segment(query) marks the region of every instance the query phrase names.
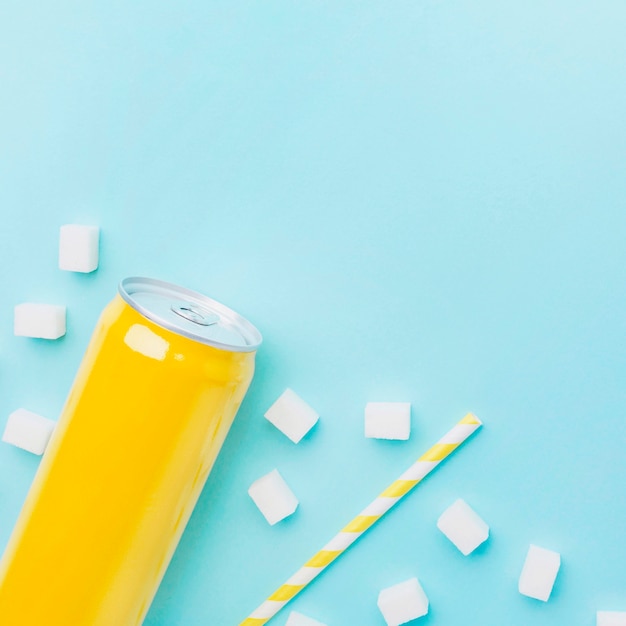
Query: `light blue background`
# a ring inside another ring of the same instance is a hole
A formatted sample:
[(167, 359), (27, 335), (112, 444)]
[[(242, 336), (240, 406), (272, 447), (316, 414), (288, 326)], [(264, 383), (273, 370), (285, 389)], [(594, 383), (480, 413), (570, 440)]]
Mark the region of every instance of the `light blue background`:
[[(56, 419), (98, 315), (125, 275), (147, 275), (178, 282), (225, 302), (252, 320), (264, 334), (256, 377), (149, 615), (145, 626), (235, 626), (469, 409), (483, 419), (485, 428), (293, 603), (292, 608), (333, 626), (384, 625), (375, 603), (379, 589), (417, 574), (431, 601), (431, 615), (416, 623), (441, 626), (593, 625), (596, 609), (626, 610), (625, 474), (626, 84), (626, 7), (619, 0), (351, 2), (24, 2), (0, 5), (0, 179), (2, 303), (0, 310), (0, 428), (20, 405)], [(5, 545), (39, 460), (4, 443), (0, 447), (0, 545)], [(436, 517), (457, 497), (464, 497), (492, 526), (492, 538), (479, 552), (465, 559), (435, 528)], [(69, 222), (98, 224), (102, 229), (100, 270), (88, 277), (59, 271), (56, 266), (59, 225)], [(68, 335), (56, 343), (13, 337), (12, 306), (25, 300), (68, 304)], [(263, 412), (288, 385), (321, 413), (319, 426), (297, 447), (264, 420)], [(250, 482), (277, 466), (302, 503), (293, 518), (269, 527), (246, 494)], [(530, 542), (562, 552), (562, 569), (548, 604), (520, 596), (516, 581)], [(380, 442), (363, 437), (363, 408), (367, 401), (411, 401), (414, 427), (409, 442)], [(286, 610), (274, 622), (285, 624)]]

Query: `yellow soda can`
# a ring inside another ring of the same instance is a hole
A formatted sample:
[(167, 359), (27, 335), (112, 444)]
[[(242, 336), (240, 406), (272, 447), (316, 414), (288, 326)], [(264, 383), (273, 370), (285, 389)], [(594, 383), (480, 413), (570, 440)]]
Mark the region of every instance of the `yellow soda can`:
[(251, 323), (225, 306), (205, 296), (165, 282), (142, 278), (127, 278), (120, 283), (119, 292), (100, 317), (63, 410), (0, 563), (0, 625), (7, 626), (137, 626), (142, 623), (220, 449), (252, 379), (256, 351), (261, 342), (261, 335)]

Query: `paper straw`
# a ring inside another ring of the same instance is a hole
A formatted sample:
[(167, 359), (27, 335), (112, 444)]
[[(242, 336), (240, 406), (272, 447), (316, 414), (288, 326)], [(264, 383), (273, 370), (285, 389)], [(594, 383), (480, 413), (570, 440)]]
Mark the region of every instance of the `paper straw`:
[(348, 524), (301, 568), (243, 621), (239, 626), (260, 626), (267, 623), (284, 606), (309, 584), (365, 532), (409, 492), (442, 461), (453, 452), (483, 424), (473, 413), (468, 413), (465, 417), (424, 454), (419, 459)]

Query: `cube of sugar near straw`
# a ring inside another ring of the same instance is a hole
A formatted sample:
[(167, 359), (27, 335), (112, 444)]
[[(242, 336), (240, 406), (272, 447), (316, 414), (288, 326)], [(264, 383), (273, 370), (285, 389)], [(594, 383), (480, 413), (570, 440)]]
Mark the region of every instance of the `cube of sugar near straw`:
[(596, 618), (596, 626), (626, 626), (626, 612), (608, 611), (597, 611)]
[(23, 303), (15, 306), (14, 311), (14, 334), (17, 336), (22, 336), (47, 339), (57, 339), (65, 334), (66, 330), (66, 307), (57, 305), (30, 303)]
[(60, 227), (59, 248), (59, 269), (76, 272), (89, 273), (97, 269), (99, 260), (99, 227), (73, 224), (68, 224)]
[(390, 587), (383, 589), (379, 594), (377, 604), (386, 622), (387, 626), (398, 626), (428, 614), (429, 602), (427, 597), (417, 578), (412, 578)]
[(22, 408), (21, 408), (10, 414), (1, 440), (37, 455), (42, 455), (46, 448), (53, 431), (56, 425), (54, 421)]
[(318, 413), (303, 400), (292, 390), (287, 388), (267, 411), (264, 416), (275, 426), (295, 443), (298, 443), (315, 424), (319, 418)]
[(285, 626), (327, 626), (323, 623), (308, 617), (295, 611), (291, 611), (286, 622)]
[(411, 404), (404, 402), (368, 402), (365, 408), (365, 437), (372, 438), (395, 440), (405, 440), (409, 439), (411, 426), (410, 416)]
[(529, 597), (544, 601), (549, 599), (554, 583), (560, 567), (560, 554), (556, 552), (543, 548), (531, 544), (529, 548), (519, 580), (518, 588), (520, 593)]
[(463, 499), (458, 499), (442, 513), (437, 522), (437, 526), (450, 541), (466, 556), (474, 550), (488, 538), (489, 534), (489, 527), (467, 503)]
[(250, 496), (270, 525), (273, 525), (294, 513), (298, 505), (298, 501), (296, 497), (290, 489), (276, 468), (270, 472), (258, 479), (249, 487), (248, 492)]

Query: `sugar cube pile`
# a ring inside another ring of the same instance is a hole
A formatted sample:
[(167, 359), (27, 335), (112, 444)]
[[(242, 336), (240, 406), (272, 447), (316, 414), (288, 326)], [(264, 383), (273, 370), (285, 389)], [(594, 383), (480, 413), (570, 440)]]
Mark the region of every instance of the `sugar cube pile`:
[(402, 402), (368, 402), (365, 408), (365, 436), (369, 438), (374, 438), (392, 440), (405, 440), (409, 439), (411, 427), (410, 414), (411, 407), (410, 403)]
[(377, 604), (386, 622), (387, 626), (398, 626), (428, 614), (429, 602), (427, 597), (417, 578), (415, 577), (405, 581), (384, 589), (380, 591)]
[(97, 269), (99, 261), (99, 228), (95, 226), (90, 226), (74, 224), (68, 224), (60, 227), (59, 246), (59, 268), (66, 271), (89, 273)]
[(269, 421), (295, 443), (298, 443), (310, 430), (317, 422), (319, 418), (319, 414), (292, 390), (287, 388), (265, 413), (265, 418)]
[(442, 513), (437, 522), (437, 526), (448, 539), (466, 556), (472, 552), (489, 537), (489, 527), (467, 503), (463, 499), (458, 499)]
[(298, 505), (298, 500), (280, 474), (276, 468), (274, 470), (254, 481), (248, 490), (250, 496), (270, 525), (273, 525), (294, 513)]
[(556, 552), (531, 544), (528, 551), (519, 580), (518, 588), (520, 593), (529, 597), (539, 600), (548, 601), (560, 567), (560, 554)]
[(66, 307), (58, 305), (31, 303), (24, 303), (14, 306), (14, 335), (21, 336), (54, 340), (66, 334)]
[(20, 408), (9, 415), (2, 438), (2, 441), (18, 447), (37, 455), (42, 455), (47, 447), (49, 440), (57, 422), (22, 408)]

